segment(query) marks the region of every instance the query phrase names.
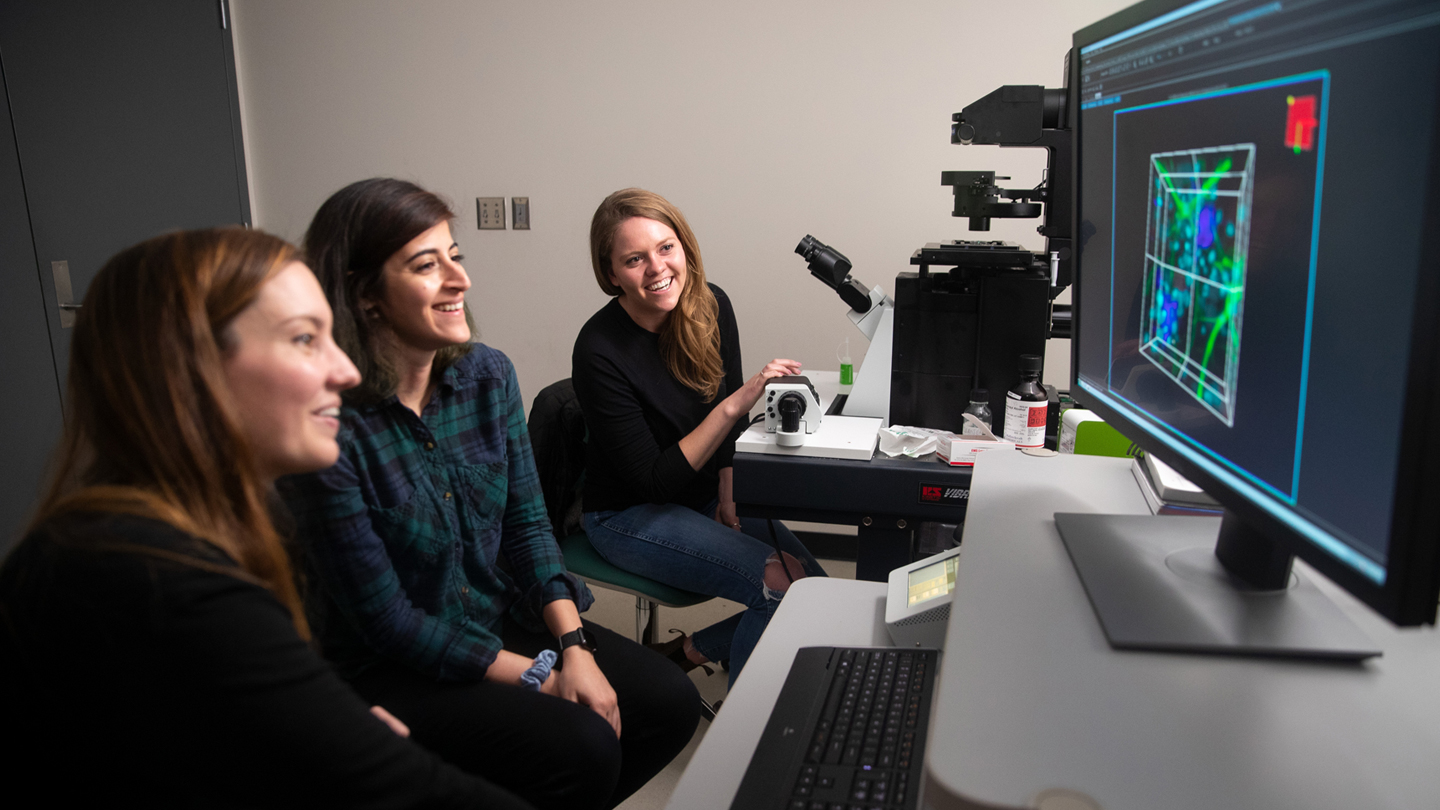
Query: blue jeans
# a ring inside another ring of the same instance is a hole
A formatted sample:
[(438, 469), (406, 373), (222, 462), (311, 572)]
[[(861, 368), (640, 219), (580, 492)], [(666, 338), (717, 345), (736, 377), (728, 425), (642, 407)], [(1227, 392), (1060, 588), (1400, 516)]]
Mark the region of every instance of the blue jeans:
[[(731, 600), (746, 606), (747, 610), (692, 634), (692, 641), (697, 651), (710, 661), (730, 660), (730, 684), (743, 668), (784, 594), (766, 587), (764, 579), (766, 563), (775, 554), (766, 518), (741, 518), (741, 532), (713, 520), (715, 502), (710, 503), (705, 514), (677, 504), (644, 504), (617, 511), (588, 512), (583, 515), (583, 527), (594, 548), (615, 566), (677, 588)], [(790, 530), (776, 520), (775, 529), (782, 550), (799, 560), (808, 576), (825, 576), (822, 567)]]

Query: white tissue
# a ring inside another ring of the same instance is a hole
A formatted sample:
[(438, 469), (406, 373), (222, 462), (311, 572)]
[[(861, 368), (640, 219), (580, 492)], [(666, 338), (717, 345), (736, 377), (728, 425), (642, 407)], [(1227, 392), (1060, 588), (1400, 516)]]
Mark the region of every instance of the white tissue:
[(919, 427), (893, 425), (881, 429), (879, 433), (879, 449), (888, 456), (895, 457), (903, 455), (907, 457), (919, 457), (934, 452), (937, 448), (940, 435), (945, 432)]

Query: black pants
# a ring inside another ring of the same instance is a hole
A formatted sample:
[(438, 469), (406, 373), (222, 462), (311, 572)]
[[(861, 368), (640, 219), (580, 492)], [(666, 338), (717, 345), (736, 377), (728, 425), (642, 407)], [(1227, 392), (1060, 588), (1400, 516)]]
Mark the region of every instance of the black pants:
[[(410, 727), (414, 741), (464, 770), (509, 789), (541, 808), (613, 808), (651, 779), (689, 743), (698, 722), (700, 699), (692, 682), (677, 666), (645, 647), (587, 620), (583, 625), (597, 637), (596, 662), (617, 694), (622, 734), (618, 742), (610, 725), (589, 707), (511, 685), (491, 683), (440, 683), (397, 665), (380, 665), (350, 682), (367, 701), (385, 708)], [(532, 633), (507, 620), (504, 633), (504, 649), (533, 659), (542, 649), (558, 649), (557, 641), (547, 633)]]

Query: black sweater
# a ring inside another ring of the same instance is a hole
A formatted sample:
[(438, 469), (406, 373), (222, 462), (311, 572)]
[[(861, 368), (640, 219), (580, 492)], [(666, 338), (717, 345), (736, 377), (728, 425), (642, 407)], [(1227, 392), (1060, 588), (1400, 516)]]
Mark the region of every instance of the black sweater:
[(393, 733), (297, 634), (285, 609), (267, 589), (235, 576), (238, 566), (217, 549), (157, 521), (119, 515), (68, 515), (52, 520), (26, 538), (0, 567), (0, 726), (18, 754), (7, 755), (5, 791), (12, 796), (29, 795), (46, 806), (106, 806), (132, 798), (145, 806), (250, 807), (527, 807), (509, 793), (463, 773)]
[(726, 440), (699, 472), (691, 468), (678, 445), (729, 394), (744, 384), (734, 310), (722, 289), (709, 285), (717, 300), (724, 377), (715, 399), (705, 403), (700, 394), (677, 381), (669, 372), (659, 350), (659, 336), (637, 325), (615, 299), (596, 313), (579, 332), (572, 357), (572, 379), (588, 430), (586, 477), (582, 505), (585, 511), (620, 510), (643, 503), (676, 503), (699, 510), (717, 497), (719, 469), (732, 466), (735, 441), (746, 427), (747, 417), (740, 417)]

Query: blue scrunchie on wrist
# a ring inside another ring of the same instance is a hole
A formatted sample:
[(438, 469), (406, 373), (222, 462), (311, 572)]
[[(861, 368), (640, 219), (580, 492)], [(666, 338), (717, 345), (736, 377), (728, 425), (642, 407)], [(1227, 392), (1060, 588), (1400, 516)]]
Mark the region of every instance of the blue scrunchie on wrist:
[(520, 676), (521, 686), (531, 691), (540, 691), (544, 683), (548, 678), (557, 659), (557, 653), (549, 649), (541, 651), (534, 661), (531, 667)]

